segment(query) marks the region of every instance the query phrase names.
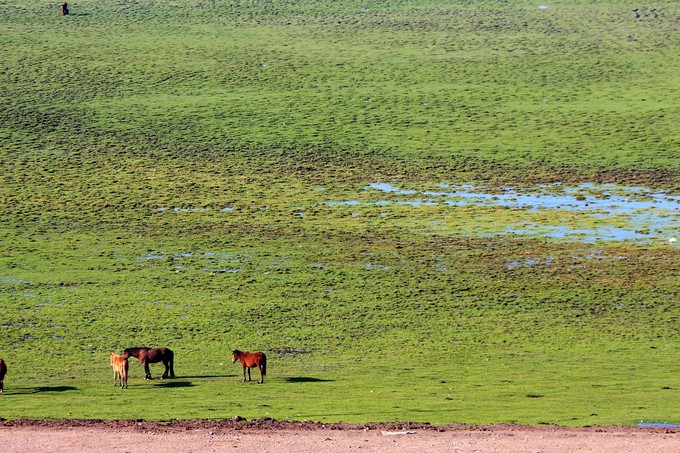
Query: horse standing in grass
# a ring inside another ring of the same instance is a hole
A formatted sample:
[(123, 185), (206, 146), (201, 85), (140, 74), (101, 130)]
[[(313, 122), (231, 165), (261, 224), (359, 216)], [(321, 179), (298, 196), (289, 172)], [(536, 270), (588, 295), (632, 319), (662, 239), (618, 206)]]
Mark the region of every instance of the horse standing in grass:
[(120, 384), (121, 388), (128, 388), (128, 369), (129, 365), (127, 360), (122, 356), (118, 355), (114, 352), (110, 352), (110, 365), (113, 369), (114, 377), (114, 386), (116, 386), (117, 378), (121, 379), (120, 380)]
[(172, 350), (165, 348), (158, 348), (154, 349), (141, 347), (125, 348), (123, 356), (126, 360), (131, 356), (136, 357), (144, 367), (145, 373), (145, 379), (150, 380), (152, 379), (149, 369), (149, 363), (155, 363), (162, 362), (165, 367), (165, 371), (160, 379), (165, 379), (169, 377), (175, 378), (174, 367), (174, 354)]
[(264, 377), (266, 374), (266, 355), (262, 352), (258, 352), (252, 353), (245, 351), (233, 350), (231, 359), (233, 364), (238, 360), (242, 365), (244, 377), (244, 383), (246, 380), (246, 369), (248, 376), (248, 381), (251, 381), (251, 376), (250, 369), (257, 367), (261, 375), (260, 384), (264, 383)]
[(2, 358), (0, 358), (0, 393), (4, 393), (4, 378), (7, 371), (7, 367), (6, 364)]

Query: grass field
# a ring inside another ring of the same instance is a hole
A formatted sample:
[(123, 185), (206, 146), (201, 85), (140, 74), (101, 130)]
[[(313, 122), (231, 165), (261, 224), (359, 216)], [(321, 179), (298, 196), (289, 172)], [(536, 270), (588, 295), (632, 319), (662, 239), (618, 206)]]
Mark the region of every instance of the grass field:
[[(678, 245), (680, 180), (680, 8), (672, 0), (637, 6), (628, 1), (534, 3), (477, 0), (465, 1), (88, 1), (70, 4), (71, 16), (60, 17), (57, 2), (4, 0), (0, 5), (0, 351), (9, 368), (0, 405), (0, 418), (137, 418), (144, 419), (257, 417), (358, 422), (404, 420), (438, 423), (554, 423), (574, 426), (655, 422), (678, 423), (680, 316)], [(470, 187), (497, 202), (508, 192), (560, 197), (573, 188), (579, 201), (620, 199), (634, 204), (631, 212), (460, 202), (434, 193), (454, 187)], [(178, 379), (144, 381), (142, 368), (132, 359), (129, 390), (113, 388), (108, 352), (141, 345), (173, 348)], [(241, 369), (227, 359), (232, 348), (266, 351), (270, 368), (264, 385), (241, 383)], [(601, 230), (635, 232), (635, 239), (602, 239)], [(561, 238), (546, 233), (556, 226), (589, 233)], [(660, 193), (672, 207), (639, 208)]]

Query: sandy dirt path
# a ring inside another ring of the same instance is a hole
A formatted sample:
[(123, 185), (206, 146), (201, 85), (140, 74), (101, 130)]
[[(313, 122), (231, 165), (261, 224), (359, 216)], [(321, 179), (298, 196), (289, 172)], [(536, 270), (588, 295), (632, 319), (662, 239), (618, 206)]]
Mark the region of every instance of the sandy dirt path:
[(146, 452), (150, 453), (250, 451), (255, 452), (475, 452), (495, 453), (524, 452), (622, 453), (627, 452), (654, 453), (680, 452), (680, 429), (607, 427), (578, 429), (554, 427), (496, 426), (460, 426), (431, 429), (382, 429), (378, 427), (341, 429), (337, 427), (238, 429), (215, 427), (178, 427), (156, 426), (146, 423), (113, 426), (105, 423), (74, 426), (67, 424), (0, 424), (0, 449), (3, 453), (46, 452)]

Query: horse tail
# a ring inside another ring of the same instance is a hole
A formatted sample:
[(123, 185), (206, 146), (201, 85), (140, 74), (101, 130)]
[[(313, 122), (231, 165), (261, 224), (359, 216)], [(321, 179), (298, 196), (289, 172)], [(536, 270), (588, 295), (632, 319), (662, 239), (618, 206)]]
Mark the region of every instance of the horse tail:
[(266, 374), (266, 367), (267, 363), (266, 356), (263, 352), (262, 357), (262, 375), (265, 376)]
[(173, 379), (175, 377), (174, 368), (174, 353), (172, 350), (168, 350), (169, 354), (169, 365), (170, 375)]

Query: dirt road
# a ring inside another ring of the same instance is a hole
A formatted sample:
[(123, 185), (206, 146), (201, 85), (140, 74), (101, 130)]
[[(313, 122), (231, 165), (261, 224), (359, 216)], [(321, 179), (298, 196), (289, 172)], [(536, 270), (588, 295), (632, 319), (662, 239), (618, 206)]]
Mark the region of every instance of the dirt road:
[(463, 425), (434, 426), (409, 424), (393, 425), (323, 425), (315, 423), (281, 423), (270, 420), (264, 422), (204, 421), (179, 421), (155, 423), (140, 421), (72, 421), (40, 422), (20, 420), (13, 422), (0, 422), (0, 448), (3, 453), (36, 452), (146, 452), (150, 453), (247, 451), (260, 452), (420, 452), (428, 451), (445, 452), (526, 452), (621, 453), (625, 452), (664, 453), (680, 451), (680, 428), (636, 428), (632, 427), (564, 428), (551, 426), (537, 427), (506, 425), (473, 426)]

